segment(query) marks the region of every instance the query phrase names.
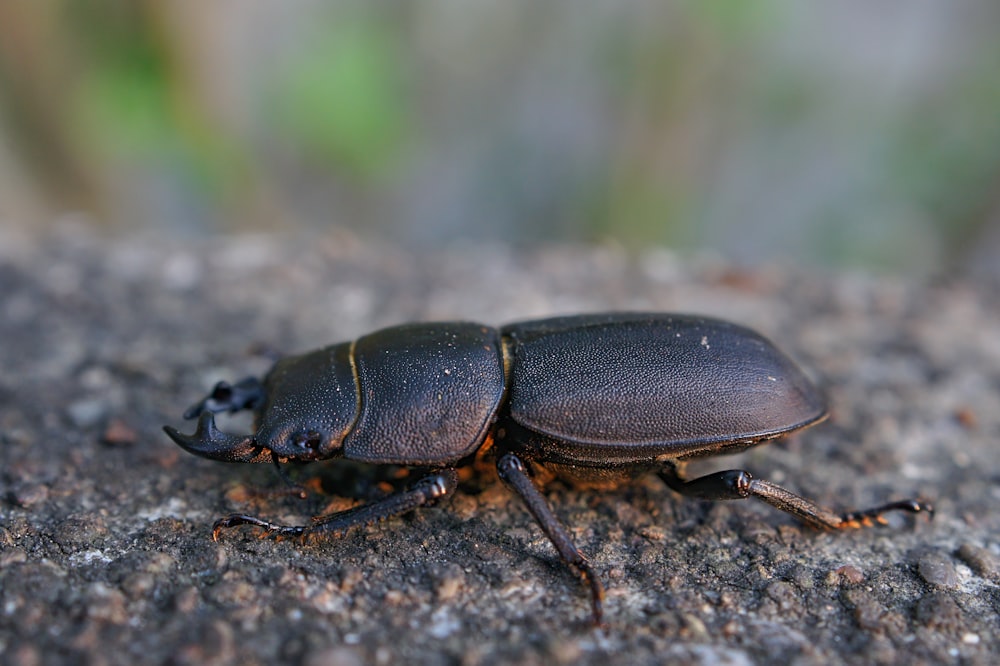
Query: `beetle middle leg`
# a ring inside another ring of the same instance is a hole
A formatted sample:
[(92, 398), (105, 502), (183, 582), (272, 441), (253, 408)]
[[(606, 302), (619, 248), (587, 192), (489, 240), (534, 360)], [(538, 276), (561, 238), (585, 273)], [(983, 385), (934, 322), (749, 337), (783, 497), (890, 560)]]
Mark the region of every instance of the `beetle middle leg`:
[(314, 518), (310, 526), (289, 526), (277, 524), (245, 514), (233, 514), (217, 521), (213, 527), (213, 539), (217, 540), (222, 529), (243, 525), (252, 525), (263, 528), (268, 535), (300, 537), (304, 539), (315, 534), (329, 532), (339, 534), (353, 527), (369, 525), (435, 502), (454, 493), (458, 483), (458, 475), (455, 469), (445, 468), (424, 476), (409, 488), (377, 501), (332, 514)]
[(594, 624), (600, 626), (603, 622), (604, 587), (584, 555), (577, 549), (565, 527), (559, 522), (545, 498), (531, 480), (524, 462), (512, 453), (506, 453), (497, 460), (497, 468), (500, 478), (520, 496), (530, 512), (557, 550), (564, 561), (580, 573), (581, 578), (590, 588)]
[(673, 490), (683, 495), (708, 500), (731, 500), (755, 497), (811, 526), (821, 529), (838, 529), (863, 527), (886, 523), (883, 513), (900, 510), (913, 513), (926, 512), (933, 515), (933, 508), (929, 503), (913, 499), (894, 502), (866, 510), (838, 513), (775, 484), (755, 478), (746, 470), (728, 470), (710, 474), (690, 480), (685, 479), (678, 465), (671, 464), (657, 474)]

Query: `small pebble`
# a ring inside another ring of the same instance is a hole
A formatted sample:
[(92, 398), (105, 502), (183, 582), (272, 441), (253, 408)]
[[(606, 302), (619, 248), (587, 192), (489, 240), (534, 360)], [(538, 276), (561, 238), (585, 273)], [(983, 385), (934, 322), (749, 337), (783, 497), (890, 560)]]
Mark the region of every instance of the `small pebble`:
[(856, 567), (852, 565), (844, 565), (831, 572), (845, 584), (852, 585), (856, 585), (862, 583), (864, 580), (864, 573)]
[(302, 662), (304, 666), (361, 666), (366, 662), (357, 651), (350, 648), (337, 646), (313, 651), (306, 655)]
[(69, 418), (73, 425), (79, 428), (87, 428), (95, 425), (105, 418), (108, 412), (108, 405), (103, 399), (95, 398), (78, 400), (72, 403), (67, 407), (67, 413)]
[(122, 420), (117, 418), (112, 418), (108, 423), (101, 437), (101, 441), (105, 444), (113, 446), (130, 446), (136, 443), (138, 436), (135, 430)]
[(32, 484), (16, 488), (10, 492), (9, 497), (10, 501), (16, 506), (23, 508), (28, 508), (42, 503), (46, 501), (49, 495), (49, 490), (47, 486), (38, 484)]
[(929, 584), (938, 587), (951, 589), (958, 587), (958, 577), (956, 569), (951, 561), (937, 553), (928, 553), (921, 556), (918, 565), (918, 571), (921, 577)]
[(988, 549), (983, 548), (967, 543), (963, 543), (955, 554), (970, 567), (976, 574), (993, 582), (1000, 582), (1000, 558)]

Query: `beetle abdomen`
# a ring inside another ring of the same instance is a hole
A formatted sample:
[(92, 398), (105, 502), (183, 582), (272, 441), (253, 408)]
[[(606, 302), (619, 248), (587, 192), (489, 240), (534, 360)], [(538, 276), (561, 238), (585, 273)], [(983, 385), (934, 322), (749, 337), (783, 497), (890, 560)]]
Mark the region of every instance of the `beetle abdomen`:
[(504, 395), (504, 373), (498, 333), (495, 329), (478, 324), (456, 322), (409, 324), (381, 330), (356, 340), (353, 355), (360, 392), (360, 410), (354, 428), (344, 441), (344, 456), (350, 459), (375, 463), (415, 465), (440, 465), (453, 463), (473, 453), (481, 444)]
[(682, 455), (695, 452), (713, 442), (746, 442), (767, 439), (819, 420), (825, 415), (824, 399), (793, 362), (760, 335), (743, 327), (710, 318), (655, 314), (622, 314), (566, 317), (509, 325), (502, 330), (511, 360), (510, 418), (526, 429), (592, 450), (648, 448), (652, 453)]

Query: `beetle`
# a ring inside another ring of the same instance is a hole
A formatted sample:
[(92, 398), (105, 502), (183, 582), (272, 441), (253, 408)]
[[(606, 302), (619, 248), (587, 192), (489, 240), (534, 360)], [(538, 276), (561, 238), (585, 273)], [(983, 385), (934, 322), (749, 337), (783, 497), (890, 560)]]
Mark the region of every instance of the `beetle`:
[[(193, 454), (220, 461), (275, 464), (340, 458), (380, 466), (406, 466), (420, 472), (415, 482), (402, 490), (351, 509), (317, 517), (307, 526), (283, 525), (245, 514), (232, 514), (215, 522), (212, 538), (236, 525), (254, 525), (273, 535), (306, 538), (317, 533), (338, 533), (438, 502), (456, 492), (459, 469), (490, 451), (501, 479), (520, 497), (560, 556), (589, 588), (594, 623), (602, 624), (604, 589), (596, 571), (577, 547), (532, 478), (543, 474), (602, 488), (648, 473), (654, 473), (680, 495), (711, 500), (757, 498), (815, 528), (835, 530), (883, 523), (886, 511), (932, 512), (930, 503), (912, 498), (860, 511), (836, 512), (742, 470), (726, 470), (691, 479), (684, 474), (688, 460), (737, 452), (823, 421), (828, 414), (824, 398), (802, 371), (767, 339), (748, 328), (722, 320), (680, 314), (614, 313), (557, 317), (511, 324), (498, 329), (471, 322), (410, 323), (376, 331), (354, 340), (278, 360), (263, 380), (251, 377), (232, 384), (220, 381), (208, 396), (188, 409), (184, 418), (199, 418), (195, 433), (188, 436), (167, 425), (164, 430), (172, 440)], [(214, 413), (253, 410), (256, 424), (252, 435), (225, 434), (215, 426)]]

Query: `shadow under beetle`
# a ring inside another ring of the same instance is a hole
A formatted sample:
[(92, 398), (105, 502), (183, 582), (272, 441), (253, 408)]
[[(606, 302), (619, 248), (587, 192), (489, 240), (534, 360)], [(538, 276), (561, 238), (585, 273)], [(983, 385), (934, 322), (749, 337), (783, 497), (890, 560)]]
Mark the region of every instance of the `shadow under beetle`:
[[(885, 522), (881, 515), (891, 510), (932, 511), (929, 503), (905, 499), (868, 510), (838, 513), (741, 470), (721, 471), (690, 480), (683, 475), (687, 460), (736, 452), (822, 421), (828, 416), (823, 398), (795, 364), (759, 334), (738, 325), (708, 318), (668, 314), (625, 313), (572, 316), (511, 324), (500, 329), (464, 322), (406, 324), (377, 331), (357, 340), (278, 360), (263, 382), (251, 377), (232, 385), (222, 382), (183, 415), (200, 419), (194, 435), (185, 435), (168, 425), (164, 431), (182, 448), (206, 458), (231, 462), (313, 461), (340, 458), (380, 465), (404, 465), (423, 473), (409, 488), (353, 509), (316, 517), (309, 526), (285, 526), (247, 515), (233, 514), (214, 523), (213, 538), (226, 528), (247, 524), (263, 528), (270, 534), (301, 537), (370, 524), (451, 496), (458, 484), (458, 469), (492, 446), (500, 478), (518, 494), (561, 556), (589, 586), (595, 623), (602, 623), (603, 585), (530, 477), (541, 470), (566, 479), (605, 486), (654, 471), (674, 492), (711, 501), (756, 497), (814, 527), (833, 530)], [(253, 409), (257, 424), (254, 435), (232, 435), (216, 429), (213, 413)]]

